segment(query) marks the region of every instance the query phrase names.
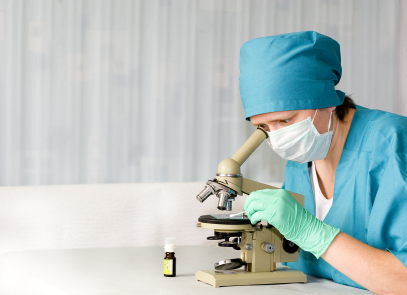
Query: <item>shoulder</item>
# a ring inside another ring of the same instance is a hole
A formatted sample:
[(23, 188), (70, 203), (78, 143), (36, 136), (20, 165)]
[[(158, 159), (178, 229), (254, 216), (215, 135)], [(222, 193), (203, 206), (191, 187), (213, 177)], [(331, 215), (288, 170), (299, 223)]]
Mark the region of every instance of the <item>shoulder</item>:
[(394, 156), (407, 154), (407, 117), (401, 116), (393, 113), (377, 110), (372, 110), (357, 106), (357, 110), (354, 118), (356, 122), (352, 122), (351, 129), (352, 129), (349, 134), (352, 140), (356, 143), (353, 147), (360, 152), (371, 154), (371, 159), (382, 165)]
[(406, 117), (389, 112), (378, 110), (368, 109), (357, 105), (356, 117), (358, 121), (363, 123), (369, 130), (383, 131), (384, 135), (388, 133), (387, 131), (394, 131), (398, 129), (402, 131), (406, 131), (407, 123), (407, 117)]

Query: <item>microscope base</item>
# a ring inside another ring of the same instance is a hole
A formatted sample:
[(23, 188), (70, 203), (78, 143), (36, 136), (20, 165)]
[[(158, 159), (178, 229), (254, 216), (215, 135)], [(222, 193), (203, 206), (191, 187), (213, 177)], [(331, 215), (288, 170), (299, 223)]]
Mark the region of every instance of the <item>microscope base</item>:
[(270, 272), (261, 272), (255, 273), (242, 270), (236, 270), (230, 271), (234, 273), (221, 272), (217, 272), (213, 270), (202, 271), (198, 271), (195, 275), (195, 279), (211, 285), (216, 288), (223, 286), (251, 285), (260, 284), (269, 284), (292, 283), (296, 283), (300, 282), (305, 283), (307, 282), (307, 277), (303, 272), (295, 270), (289, 269), (281, 269), (276, 271)]

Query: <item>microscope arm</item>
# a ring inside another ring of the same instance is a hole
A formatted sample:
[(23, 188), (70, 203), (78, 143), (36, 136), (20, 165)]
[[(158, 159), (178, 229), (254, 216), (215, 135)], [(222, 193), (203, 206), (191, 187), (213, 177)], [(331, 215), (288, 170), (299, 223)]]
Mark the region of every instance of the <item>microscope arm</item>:
[[(271, 186), (266, 184), (254, 181), (249, 179), (243, 178), (242, 185), (242, 192), (245, 194), (249, 195), (251, 192), (259, 190), (268, 189), (280, 189), (277, 187)], [(304, 206), (304, 196), (293, 192), (289, 192), (294, 199), (303, 206)]]

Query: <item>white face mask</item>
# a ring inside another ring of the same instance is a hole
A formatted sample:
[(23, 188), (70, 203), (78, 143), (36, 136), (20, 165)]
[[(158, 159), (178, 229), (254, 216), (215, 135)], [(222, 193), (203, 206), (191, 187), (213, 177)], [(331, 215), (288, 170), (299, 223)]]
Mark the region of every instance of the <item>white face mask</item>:
[(333, 131), (329, 131), (331, 123), (332, 113), (331, 114), (328, 127), (328, 132), (321, 134), (319, 133), (313, 123), (317, 110), (316, 111), (313, 119), (310, 117), (300, 122), (294, 124), (268, 133), (267, 141), (272, 149), (283, 159), (290, 160), (300, 163), (305, 163), (305, 162), (321, 160), (325, 158), (328, 152), (331, 142)]

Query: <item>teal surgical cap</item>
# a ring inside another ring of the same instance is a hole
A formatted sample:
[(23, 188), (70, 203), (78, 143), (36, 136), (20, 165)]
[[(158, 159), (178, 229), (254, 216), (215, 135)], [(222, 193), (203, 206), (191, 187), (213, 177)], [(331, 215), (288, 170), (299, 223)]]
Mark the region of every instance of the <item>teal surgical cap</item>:
[(341, 64), (340, 47), (338, 43), (331, 38), (313, 31), (305, 31), (253, 39), (247, 42), (240, 49), (240, 93), (245, 112), (245, 116), (248, 121), (251, 116), (260, 114), (279, 111), (326, 108), (340, 105), (344, 102), (345, 93), (335, 89), (335, 85), (339, 83), (342, 71)]

